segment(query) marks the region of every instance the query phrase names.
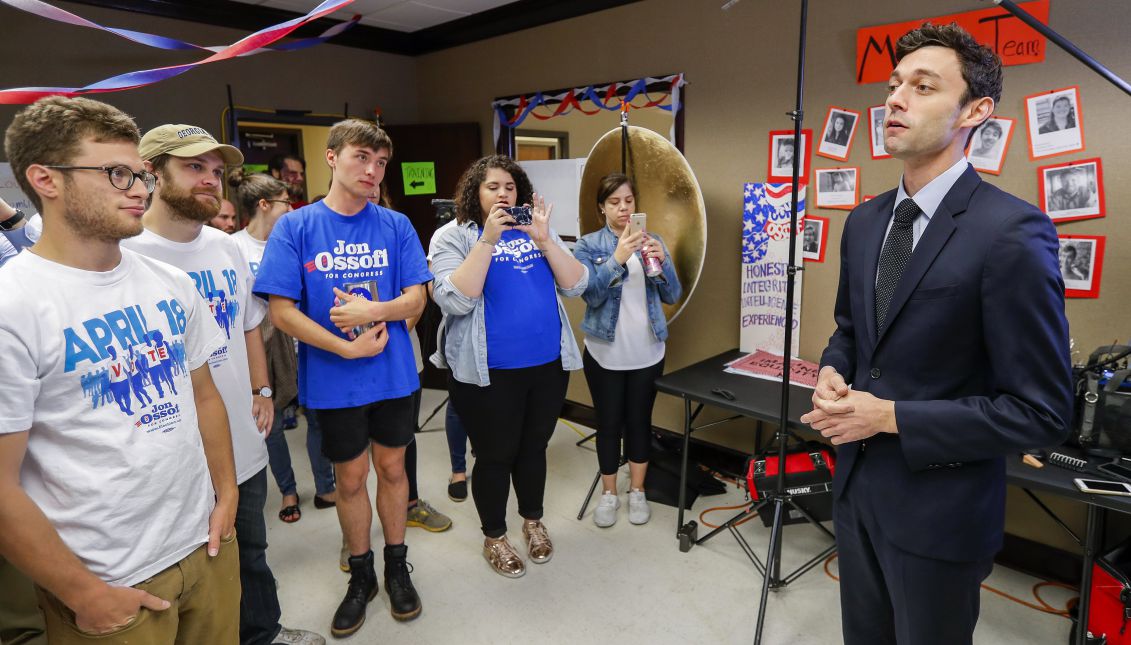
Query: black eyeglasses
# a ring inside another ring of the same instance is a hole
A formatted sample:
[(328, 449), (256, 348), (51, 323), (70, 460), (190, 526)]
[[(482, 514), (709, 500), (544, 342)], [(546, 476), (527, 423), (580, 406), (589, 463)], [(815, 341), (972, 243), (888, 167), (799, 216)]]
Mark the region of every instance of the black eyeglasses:
[(59, 165), (49, 165), (45, 168), (69, 171), (70, 170), (95, 170), (106, 173), (111, 184), (116, 188), (123, 191), (129, 190), (134, 185), (135, 179), (140, 179), (150, 194), (154, 191), (157, 179), (155, 175), (145, 170), (135, 172), (125, 165), (109, 166), (81, 166)]
[(271, 203), (279, 203), (284, 204), (289, 206), (292, 202), (290, 200), (282, 199), (264, 199), (264, 201)]

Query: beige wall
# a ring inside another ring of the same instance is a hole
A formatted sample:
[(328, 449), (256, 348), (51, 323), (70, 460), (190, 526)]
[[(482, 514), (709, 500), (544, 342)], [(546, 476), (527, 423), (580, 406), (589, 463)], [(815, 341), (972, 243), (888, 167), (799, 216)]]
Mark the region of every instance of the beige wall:
[[(372, 117), (378, 105), (390, 123), (414, 123), (417, 119), (416, 63), (412, 58), (332, 45), (322, 45), (295, 53), (272, 52), (207, 65), (154, 85), (129, 91), (94, 95), (134, 116), (143, 131), (165, 122), (187, 123), (206, 128), (220, 138), (221, 112), (227, 105), (226, 85), (231, 83), (235, 104), (243, 106), (310, 110), (316, 113), (340, 114), (348, 101), (351, 115)], [(125, 72), (193, 62), (206, 56), (189, 52), (167, 52), (136, 44), (102, 32), (60, 24), (0, 5), (0, 58), (3, 62), (0, 84), (5, 88), (28, 86), (82, 86)], [(181, 39), (203, 46), (232, 44), (249, 32), (59, 1), (59, 7), (103, 25), (137, 30)], [(0, 106), (0, 123), (6, 127), (19, 106)]]
[[(718, 2), (646, 1), (421, 57), (419, 68), (421, 122), (481, 121), (484, 151), (491, 149), (491, 101), (494, 97), (649, 75), (684, 72), (688, 81), (685, 153), (701, 184), (708, 212), (708, 258), (700, 285), (687, 309), (672, 326), (667, 369), (679, 368), (738, 345), (739, 244), (743, 182), (764, 179), (768, 130), (792, 127), (783, 113), (793, 108), (799, 3), (741, 2), (725, 13)], [(1001, 176), (983, 178), (1030, 201), (1037, 201), (1036, 167), (1095, 155), (1104, 158), (1108, 218), (1059, 225), (1061, 233), (1108, 235), (1101, 300), (1070, 300), (1067, 305), (1072, 336), (1085, 355), (1094, 346), (1131, 336), (1128, 320), (1131, 283), (1121, 276), (1130, 269), (1127, 250), (1131, 237), (1122, 207), (1131, 199), (1131, 185), (1123, 181), (1131, 132), (1125, 125), (1129, 99), (1051, 44), (1044, 64), (1005, 68), (1005, 94), (997, 113), (1024, 121), (1024, 95), (1075, 84), (1080, 85), (1087, 151), (1042, 162), (1029, 162), (1023, 131), (1014, 138)], [(883, 84), (858, 85), (854, 82), (855, 30), (860, 27), (983, 8), (981, 4), (958, 0), (851, 3), (836, 0), (810, 1), (806, 101), (807, 127), (819, 131), (829, 104), (862, 111), (884, 100)], [(1131, 4), (1121, 0), (1057, 0), (1052, 3), (1050, 25), (1117, 70), (1126, 73), (1131, 47), (1123, 29), (1131, 22)], [(816, 361), (833, 329), (832, 310), (845, 211), (814, 210), (831, 221), (825, 264), (806, 264), (800, 344), (802, 357)], [(861, 194), (875, 194), (894, 188), (901, 174), (898, 161), (871, 161), (866, 131), (859, 128), (848, 164), (861, 167)], [(1013, 518), (1010, 531), (1072, 548), (1044, 521)], [(674, 398), (661, 395), (653, 421), (669, 429), (682, 428), (682, 407)], [(714, 435), (737, 447), (750, 447), (752, 423), (720, 428)], [(571, 400), (590, 402), (583, 378), (577, 373), (568, 392)], [(1011, 498), (1011, 512), (1027, 518), (1032, 502)], [(834, 167), (840, 163), (814, 156), (813, 167)], [(582, 309), (575, 302), (570, 308), (576, 325)]]

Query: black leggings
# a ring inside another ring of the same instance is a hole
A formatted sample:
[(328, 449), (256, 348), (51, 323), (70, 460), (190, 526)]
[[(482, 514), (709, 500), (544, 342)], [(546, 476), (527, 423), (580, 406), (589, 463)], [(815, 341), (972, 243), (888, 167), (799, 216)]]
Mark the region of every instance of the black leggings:
[(650, 436), (652, 411), (656, 395), (655, 380), (663, 374), (664, 359), (651, 366), (633, 370), (609, 370), (599, 365), (586, 350), (583, 359), (584, 371), (596, 412), (597, 420), (596, 442), (600, 472), (604, 475), (616, 474), (620, 464), (622, 436), (624, 440), (624, 452), (629, 461), (637, 463), (647, 463), (650, 457)]
[(514, 487), (520, 514), (524, 519), (542, 519), (546, 472), (546, 449), (562, 407), (569, 378), (559, 360), (526, 369), (489, 369), (490, 386), (482, 387), (449, 379), (450, 398), (466, 429), (476, 458), (471, 480), (472, 493), (485, 537), (498, 538), (507, 534), (506, 510), (511, 482)]

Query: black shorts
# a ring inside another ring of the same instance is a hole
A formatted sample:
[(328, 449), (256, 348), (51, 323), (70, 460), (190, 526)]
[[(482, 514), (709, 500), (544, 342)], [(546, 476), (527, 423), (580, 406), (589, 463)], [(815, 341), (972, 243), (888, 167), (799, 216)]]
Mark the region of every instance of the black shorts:
[(387, 447), (404, 447), (413, 440), (415, 425), (413, 417), (413, 396), (383, 400), (357, 407), (313, 410), (322, 431), (322, 452), (332, 463), (344, 463), (354, 459), (365, 452), (371, 442)]

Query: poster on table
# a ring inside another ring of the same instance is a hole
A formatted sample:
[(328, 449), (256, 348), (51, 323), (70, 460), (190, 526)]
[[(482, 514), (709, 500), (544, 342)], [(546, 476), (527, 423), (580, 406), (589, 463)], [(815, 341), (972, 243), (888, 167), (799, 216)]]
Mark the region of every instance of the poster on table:
[[(744, 187), (740, 316), (740, 350), (747, 353), (762, 350), (782, 354), (784, 344), (790, 218), (792, 201), (792, 184), (746, 183)], [(790, 356), (797, 356), (799, 346), (802, 282), (802, 274), (797, 272), (793, 293), (793, 318)], [(801, 262), (801, 244), (806, 202), (806, 187), (801, 185), (798, 194), (798, 225), (793, 238), (797, 263)]]

